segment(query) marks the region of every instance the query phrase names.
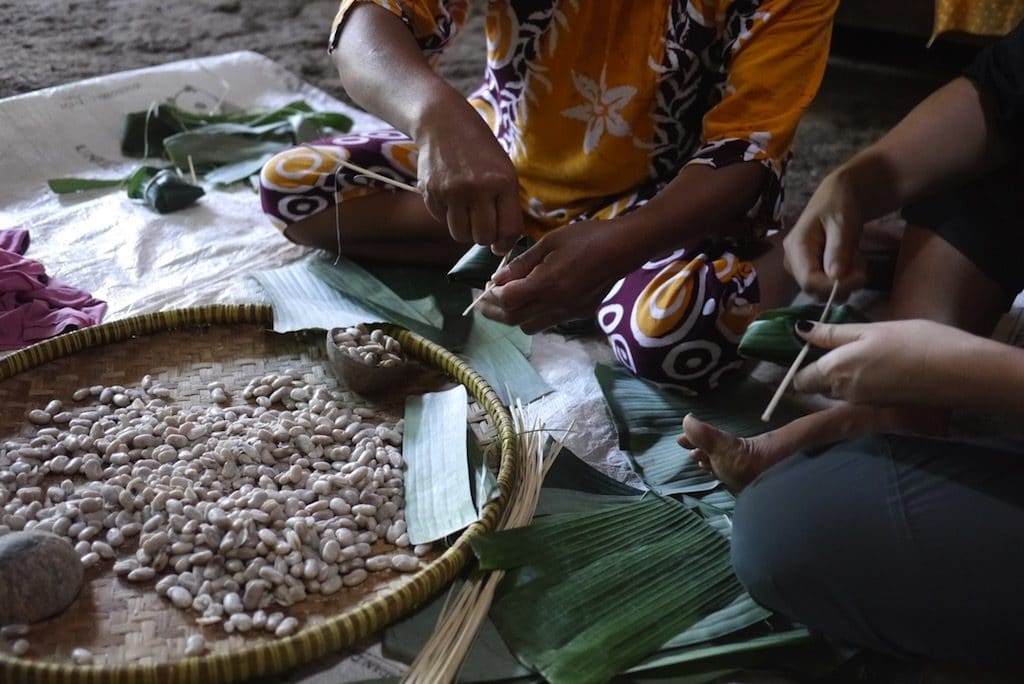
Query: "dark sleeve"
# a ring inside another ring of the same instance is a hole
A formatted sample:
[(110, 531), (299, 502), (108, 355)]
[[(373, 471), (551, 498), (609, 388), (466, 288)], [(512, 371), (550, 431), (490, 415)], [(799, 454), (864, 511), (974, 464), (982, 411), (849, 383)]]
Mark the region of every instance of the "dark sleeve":
[(1024, 21), (1010, 33), (999, 41), (985, 48), (978, 56), (972, 65), (965, 70), (964, 75), (979, 85), (981, 89), (991, 96), (995, 105), (995, 111), (1000, 131), (1019, 148), (1024, 148)]

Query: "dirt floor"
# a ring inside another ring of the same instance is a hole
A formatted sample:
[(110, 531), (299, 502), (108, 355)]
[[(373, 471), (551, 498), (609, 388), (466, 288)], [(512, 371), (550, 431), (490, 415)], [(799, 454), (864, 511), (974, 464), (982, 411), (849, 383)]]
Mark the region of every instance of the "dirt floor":
[[(324, 46), (337, 4), (336, 0), (195, 0), (180, 3), (151, 0), (97, 0), (89, 3), (63, 0), (0, 0), (0, 98), (106, 73), (239, 50), (253, 50), (266, 55), (334, 96), (344, 96)], [(819, 96), (800, 127), (789, 172), (786, 214), (791, 222), (823, 174), (879, 135), (948, 75), (948, 59), (940, 67), (934, 50), (926, 54), (919, 38), (882, 42), (877, 37), (845, 33), (836, 41), (846, 55), (832, 60)], [(483, 65), (480, 11), (446, 56), (443, 71), (465, 92), (474, 86)]]

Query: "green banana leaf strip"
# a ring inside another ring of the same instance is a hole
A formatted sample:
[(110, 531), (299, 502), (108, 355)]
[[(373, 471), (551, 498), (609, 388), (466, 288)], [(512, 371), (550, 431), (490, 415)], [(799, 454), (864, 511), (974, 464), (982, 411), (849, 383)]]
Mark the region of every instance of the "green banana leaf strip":
[[(679, 503), (664, 497), (651, 496), (637, 503), (608, 507), (583, 514), (550, 515), (536, 520), (529, 526), (496, 532), (474, 538), (471, 542), (482, 570), (503, 569), (507, 571), (527, 564), (542, 573), (569, 570), (575, 566), (582, 566), (605, 555), (608, 548), (651, 543), (667, 534), (680, 532), (689, 527), (706, 528), (702, 520)], [(557, 543), (550, 547), (541, 542), (558, 537)], [(641, 529), (644, 522), (657, 519), (648, 529)], [(594, 543), (600, 538), (601, 544)]]
[(242, 160), (237, 162), (220, 166), (204, 174), (204, 180), (219, 187), (224, 187), (251, 178), (257, 179), (255, 190), (259, 190), (257, 173), (258, 175), (265, 164), (275, 153), (267, 153), (256, 157)]
[(126, 179), (122, 178), (118, 179), (96, 179), (84, 178), (67, 177), (63, 178), (54, 178), (47, 181), (49, 189), (57, 194), (70, 194), (96, 190), (101, 189), (107, 189), (121, 187), (125, 184)]
[(479, 518), (473, 502), (467, 467), (467, 441), (466, 436), (467, 392), (464, 386), (458, 385), (448, 390), (407, 397), (406, 401), (403, 453), (406, 464), (406, 518), (410, 543), (415, 544), (434, 542), (468, 526)]
[(291, 146), (288, 141), (268, 140), (242, 135), (207, 132), (206, 128), (177, 134), (164, 139), (166, 155), (178, 169), (189, 169), (189, 156), (197, 173), (206, 173), (218, 167), (277, 153)]
[(814, 644), (817, 640), (805, 628), (797, 628), (779, 633), (762, 635), (739, 641), (666, 650), (657, 654), (628, 670), (628, 672), (645, 672), (665, 667), (690, 663), (700, 663), (703, 669), (717, 662), (718, 666), (735, 665), (740, 655)]
[(119, 179), (108, 179), (61, 178), (48, 181), (49, 187), (55, 192), (61, 194), (97, 189), (124, 187), (129, 198), (143, 201), (149, 207), (160, 213), (168, 213), (188, 207), (205, 194), (203, 188), (190, 183), (172, 169), (149, 166), (142, 166), (127, 178)]
[(486, 457), (474, 432), (467, 426), (467, 445), (469, 472), (474, 506), (476, 507), (478, 515), (482, 515), (482, 510), (485, 504), (497, 496), (500, 492), (495, 475), (487, 465)]
[[(791, 365), (806, 342), (795, 333), (794, 326), (799, 320), (817, 321), (821, 316), (824, 307), (820, 305), (805, 305), (795, 307), (767, 310), (758, 315), (749, 326), (741, 339), (738, 350), (743, 357), (787, 366)], [(826, 322), (837, 324), (867, 322), (867, 318), (851, 305), (842, 305), (831, 308)], [(805, 362), (810, 363), (823, 355), (825, 350), (811, 346)]]
[(742, 592), (728, 605), (700, 620), (681, 633), (674, 636), (662, 645), (660, 652), (708, 642), (728, 634), (735, 633), (763, 622), (771, 616), (771, 612), (755, 603), (748, 593)]
[(553, 390), (540, 376), (513, 340), (520, 334), (518, 329), (488, 319), (474, 312), (469, 334), (461, 353), (468, 363), (486, 379), (507, 406), (519, 398), (525, 405)]
[(613, 495), (632, 496), (645, 494), (645, 490), (637, 489), (610, 477), (581, 459), (569, 449), (563, 446), (544, 479), (544, 487), (568, 489), (600, 495)]
[(743, 591), (731, 570), (727, 542), (692, 512), (672, 500), (650, 497), (638, 503), (607, 507), (588, 514), (548, 516), (526, 528), (495, 533), (475, 539), (472, 545), (483, 567), (501, 566), (521, 569), (509, 575), (491, 614), (501, 634), (518, 658), (553, 683), (603, 681), (635, 663), (704, 617), (730, 604)]

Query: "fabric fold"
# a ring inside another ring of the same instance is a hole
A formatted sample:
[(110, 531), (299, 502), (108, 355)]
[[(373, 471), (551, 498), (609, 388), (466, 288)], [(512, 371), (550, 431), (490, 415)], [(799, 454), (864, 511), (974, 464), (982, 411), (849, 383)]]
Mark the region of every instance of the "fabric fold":
[(65, 332), (98, 324), (102, 321), (107, 305), (87, 292), (54, 279), (47, 275), (44, 264), (24, 256), (30, 242), (29, 232), (24, 228), (0, 230), (0, 350), (7, 351), (14, 350)]

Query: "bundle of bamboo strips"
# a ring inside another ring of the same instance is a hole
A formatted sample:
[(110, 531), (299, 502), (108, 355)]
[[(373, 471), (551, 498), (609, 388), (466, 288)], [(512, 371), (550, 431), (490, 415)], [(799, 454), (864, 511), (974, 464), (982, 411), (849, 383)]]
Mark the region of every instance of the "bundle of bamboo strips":
[[(505, 573), (501, 571), (484, 572), (477, 570), (465, 581), (456, 597), (449, 596), (433, 633), (401, 681), (413, 684), (432, 684), (455, 681), (461, 667), (489, 610), (497, 587)], [(545, 450), (546, 432), (539, 420), (528, 426), (525, 412), (521, 402), (517, 401), (512, 413), (517, 436), (517, 464), (520, 469), (520, 474), (512, 491), (503, 518), (495, 529), (499, 530), (525, 526), (530, 523), (537, 506), (544, 478), (563, 444), (561, 438)]]

